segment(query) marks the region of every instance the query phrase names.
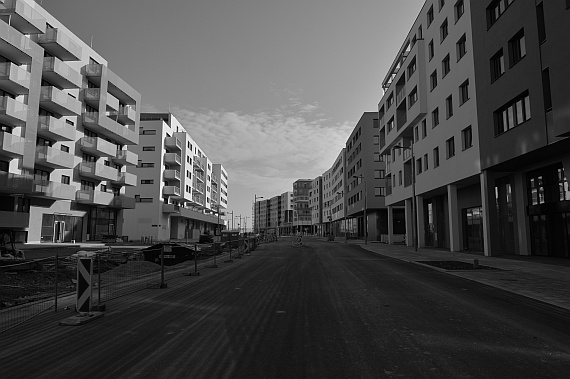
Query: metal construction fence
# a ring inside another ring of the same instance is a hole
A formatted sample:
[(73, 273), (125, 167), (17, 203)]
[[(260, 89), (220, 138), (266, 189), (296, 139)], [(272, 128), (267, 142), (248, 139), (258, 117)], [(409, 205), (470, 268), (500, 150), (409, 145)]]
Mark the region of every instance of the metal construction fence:
[[(171, 244), (192, 251), (191, 258), (183, 262), (167, 266), (160, 257), (164, 252), (164, 247), (137, 249), (106, 248), (101, 250), (79, 252), (70, 256), (54, 256), (47, 258), (8, 265), (0, 266), (0, 332), (10, 329), (43, 312), (50, 310), (56, 312), (60, 309), (75, 308), (78, 275), (77, 262), (80, 257), (92, 258), (93, 273), (91, 277), (91, 285), (92, 291), (91, 302), (94, 307), (98, 307), (104, 302), (142, 289), (161, 284), (165, 281), (188, 274), (192, 271), (192, 265), (200, 262), (205, 265), (210, 261), (216, 262), (217, 257), (223, 254), (243, 255), (255, 250), (261, 241), (252, 237), (221, 243), (203, 244)], [(172, 245), (166, 242), (163, 246)]]

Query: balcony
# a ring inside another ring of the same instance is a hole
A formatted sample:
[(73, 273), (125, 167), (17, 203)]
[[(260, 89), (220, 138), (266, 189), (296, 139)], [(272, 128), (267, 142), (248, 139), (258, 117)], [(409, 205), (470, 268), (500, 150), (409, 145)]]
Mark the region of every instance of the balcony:
[(164, 170), (164, 179), (167, 180), (171, 180), (180, 181), (180, 171), (176, 170)]
[(24, 153), (24, 145), (25, 139), (21, 137), (16, 136), (6, 132), (0, 132), (0, 156), (5, 157), (12, 158), (10, 159), (16, 158), (23, 157)]
[(127, 125), (131, 125), (135, 124), (136, 120), (136, 110), (129, 106), (120, 106), (118, 111), (109, 112), (108, 116), (112, 119), (114, 119), (120, 123)]
[(63, 121), (51, 116), (39, 116), (38, 121), (38, 135), (52, 140), (59, 141), (70, 141), (75, 140), (75, 127)]
[(103, 65), (99, 64), (88, 64), (83, 67), (85, 75), (85, 76), (89, 78), (89, 80), (99, 86), (100, 86), (101, 82), (101, 78), (103, 69)]
[(182, 145), (181, 141), (178, 138), (174, 137), (165, 137), (164, 144), (165, 148), (172, 151), (176, 151), (180, 152), (182, 149)]
[(104, 192), (97, 190), (77, 190), (75, 194), (75, 201), (79, 203), (99, 205), (104, 205), (108, 206), (113, 203), (114, 198), (114, 194), (109, 192)]
[(47, 181), (33, 180), (32, 194), (30, 194), (34, 197), (50, 199), (59, 200), (75, 200), (76, 187), (71, 185), (51, 181)]
[(180, 166), (181, 166), (181, 156), (175, 153), (165, 153), (164, 156), (164, 160), (165, 164)]
[(2, 49), (2, 55), (17, 64), (28, 64), (32, 62), (33, 57), (40, 59), (44, 56), (41, 48), (29, 38), (16, 29), (12, 27), (6, 22), (0, 22), (0, 45)]
[(128, 165), (132, 166), (136, 166), (138, 162), (138, 156), (136, 153), (126, 150), (117, 150), (116, 155), (114, 158), (112, 158), (113, 163), (123, 166)]
[(113, 197), (113, 201), (110, 205), (111, 208), (122, 209), (135, 209), (136, 200), (133, 197), (129, 197), (125, 195), (117, 195)]
[(99, 109), (100, 98), (101, 92), (100, 88), (86, 88), (81, 91), (82, 95), (82, 100), (89, 105), (97, 109)]
[(162, 212), (165, 213), (180, 213), (180, 206), (175, 204), (163, 204), (162, 207)]
[(44, 57), (43, 64), (43, 77), (51, 83), (62, 88), (80, 88), (82, 84), (81, 74), (56, 57)]
[(21, 67), (10, 62), (2, 62), (0, 65), (0, 88), (14, 94), (20, 95), (21, 94), (26, 94), (29, 92), (30, 84), (30, 73)]
[(21, 0), (3, 0), (3, 9), (0, 9), (0, 15), (10, 15), (10, 25), (19, 31), (23, 34), (33, 34), (42, 33), (46, 28), (46, 20), (28, 4)]
[(41, 86), (40, 102), (40, 106), (45, 109), (60, 115), (71, 116), (77, 116), (81, 114), (81, 104), (78, 100), (67, 93), (53, 86)]
[(195, 169), (196, 170), (204, 172), (205, 171), (205, 167), (203, 163), (201, 162), (202, 158), (197, 156), (194, 156), (193, 165)]
[(163, 196), (174, 196), (179, 197), (181, 193), (180, 191), (180, 187), (176, 186), (164, 186), (163, 189)]
[(82, 55), (82, 50), (81, 46), (73, 41), (70, 37), (60, 30), (56, 28), (49, 28), (44, 34), (40, 34), (35, 37), (36, 42), (52, 55), (57, 57), (64, 61), (79, 61)]
[(0, 171), (0, 192), (4, 194), (27, 194), (31, 192), (32, 188), (32, 177), (19, 174), (9, 173)]
[(201, 194), (205, 194), (204, 189), (204, 185), (200, 184), (198, 184), (195, 180), (193, 183), (193, 190)]
[(48, 146), (36, 146), (36, 157), (35, 163), (45, 167), (56, 169), (70, 169), (74, 167), (75, 157), (74, 155), (52, 147)]
[(400, 88), (398, 88), (398, 91), (396, 97), (396, 105), (397, 107), (406, 96), (406, 86), (404, 85)]
[(24, 124), (27, 118), (27, 105), (19, 101), (6, 96), (0, 96), (0, 123), (7, 124), (13, 126), (20, 126)]
[(202, 196), (196, 195), (197, 196), (193, 196), (192, 199), (193, 204), (192, 205), (196, 207), (204, 207), (205, 202)]
[(137, 175), (131, 173), (125, 172), (118, 172), (117, 178), (113, 180), (111, 180), (112, 183), (116, 185), (127, 186), (136, 186), (137, 184)]
[(79, 144), (82, 151), (89, 153), (98, 157), (115, 157), (117, 153), (117, 146), (99, 137), (83, 137), (79, 140)]
[(203, 184), (204, 182), (204, 175), (198, 172), (195, 172), (194, 175), (195, 179), (196, 179), (202, 182)]
[(116, 168), (108, 166), (94, 162), (80, 162), (77, 166), (78, 172), (81, 176), (90, 178), (101, 181), (114, 180), (118, 177), (118, 172)]
[(30, 214), (21, 212), (0, 211), (0, 227), (10, 228), (14, 229), (15, 228), (25, 228), (29, 227), (29, 220)]
[(122, 125), (107, 117), (103, 116), (98, 112), (84, 112), (82, 115), (82, 122), (84, 126), (87, 126), (95, 132), (108, 136), (113, 139), (122, 144), (138, 144), (138, 135), (135, 131), (134, 125), (132, 128)]

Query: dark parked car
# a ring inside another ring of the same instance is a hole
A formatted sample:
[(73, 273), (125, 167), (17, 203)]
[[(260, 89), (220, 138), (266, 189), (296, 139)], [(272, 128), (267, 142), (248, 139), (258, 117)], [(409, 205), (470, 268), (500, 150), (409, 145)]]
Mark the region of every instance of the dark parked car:
[(212, 243), (214, 242), (213, 238), (214, 237), (209, 234), (202, 234), (199, 236), (199, 240), (198, 243)]

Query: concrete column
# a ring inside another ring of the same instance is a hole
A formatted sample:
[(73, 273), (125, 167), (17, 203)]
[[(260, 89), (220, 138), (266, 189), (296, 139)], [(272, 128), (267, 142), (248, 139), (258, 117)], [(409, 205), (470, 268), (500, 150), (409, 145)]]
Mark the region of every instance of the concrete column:
[(527, 202), (527, 197), (525, 177), (524, 173), (520, 172), (516, 172), (514, 175), (513, 192), (513, 208), (515, 227), (515, 247), (517, 252), (521, 255), (531, 255), (531, 245), (530, 228), (528, 216), (526, 214), (525, 210)]
[(449, 234), (449, 241), (450, 251), (457, 252), (461, 250), (460, 232), (461, 226), (460, 209), (458, 209), (457, 190), (457, 186), (452, 184), (447, 185), (448, 212)]
[(495, 190), (495, 180), (494, 171), (486, 170), (480, 174), (481, 192), (481, 196), (483, 212), (483, 230), (484, 256), (490, 256), (497, 255), (500, 250), (500, 245), (496, 231), (498, 227), (497, 222), (497, 214)]
[(414, 219), (412, 199), (405, 199), (405, 214), (406, 236), (406, 246), (414, 246), (414, 233), (413, 229), (414, 223)]
[(393, 206), (389, 205), (387, 206), (388, 218), (388, 244), (393, 244), (394, 237), (393, 234)]
[(425, 247), (425, 223), (424, 208), (423, 204), (424, 200), (424, 196), (418, 195), (416, 197), (416, 207), (417, 223), (416, 227), (418, 242), (418, 247)]

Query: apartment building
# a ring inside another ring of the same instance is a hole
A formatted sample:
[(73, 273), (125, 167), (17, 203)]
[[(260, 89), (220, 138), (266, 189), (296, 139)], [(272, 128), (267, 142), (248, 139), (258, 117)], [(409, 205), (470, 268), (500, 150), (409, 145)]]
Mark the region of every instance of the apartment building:
[(338, 235), (343, 232), (346, 225), (345, 220), (345, 215), (344, 192), (346, 180), (345, 172), (346, 154), (346, 149), (343, 148), (335, 160), (331, 168), (330, 168), (322, 174), (322, 189), (320, 199), (322, 205), (320, 214), (322, 235)]
[(254, 211), (253, 218), (254, 232), (275, 234), (280, 235), (287, 235), (293, 233), (293, 193), (289, 191), (269, 199), (259, 200), (254, 203)]
[[(425, 3), (383, 83), (385, 93), (379, 104), (380, 128), (380, 151), (387, 159), (387, 201), (390, 219), (397, 207), (404, 207), (407, 243), (458, 250), (482, 251), (487, 255), (504, 254), (569, 256), (570, 235), (568, 186), (564, 169), (568, 170), (570, 151), (566, 111), (569, 97), (565, 90), (570, 80), (563, 63), (568, 55), (568, 43), (561, 36), (568, 32), (568, 2), (563, 0), (530, 2), (521, 0), (451, 1), (436, 0)], [(390, 222), (390, 237), (395, 234)]]
[(323, 189), (323, 176), (319, 176), (313, 180), (311, 184), (311, 188), (309, 194), (309, 205), (311, 212), (311, 216), (312, 234), (316, 234), (320, 236), (324, 236), (323, 225), (323, 213), (322, 215), (323, 203), (322, 197)]
[(109, 69), (107, 60), (82, 41), (38, 4), (30, 0), (5, 0), (0, 3), (0, 169), (0, 226), (16, 229), (18, 241), (37, 242), (62, 242), (99, 240), (108, 235), (124, 235), (123, 226), (124, 210), (134, 207), (134, 200), (126, 195), (126, 188), (136, 185), (136, 177), (125, 169), (136, 164), (137, 157), (126, 149), (128, 145), (137, 145), (140, 94), (121, 78)]
[[(570, 35), (570, 2), (563, 0), (532, 1), (512, 0), (470, 2), (474, 40), (475, 69), (478, 101), (479, 137), (484, 142), (479, 145), (481, 160), (481, 196), (480, 229), (486, 254), (513, 254), (564, 257), (570, 257), (570, 193), (567, 180), (570, 169), (570, 91), (570, 75), (567, 62), (570, 58), (570, 44), (566, 36)], [(468, 215), (474, 220), (477, 214)], [(473, 238), (472, 234), (467, 234), (466, 238)]]
[(342, 200), (346, 206), (347, 230), (351, 235), (364, 238), (366, 232), (368, 239), (375, 241), (385, 241), (388, 231), (388, 215), (385, 203), (386, 188), (385, 167), (382, 157), (379, 153), (380, 136), (378, 112), (364, 112), (346, 142), (345, 153), (345, 187), (344, 192), (334, 195), (337, 202)]
[(310, 179), (299, 179), (293, 183), (293, 203), (294, 209), (293, 218), (295, 232), (304, 233), (311, 233), (311, 210), (309, 206), (309, 193), (311, 188), (312, 180)]
[(149, 238), (162, 241), (192, 239), (198, 238), (200, 234), (208, 233), (217, 235), (224, 225), (220, 215), (227, 207), (228, 174), (221, 164), (213, 164), (191, 136), (186, 128), (170, 113), (141, 113), (140, 118), (139, 144), (128, 149), (138, 156), (137, 166), (132, 166), (127, 169), (138, 178), (136, 185), (127, 189), (127, 195), (135, 199), (136, 207), (125, 212), (125, 224), (123, 230), (132, 239)]

